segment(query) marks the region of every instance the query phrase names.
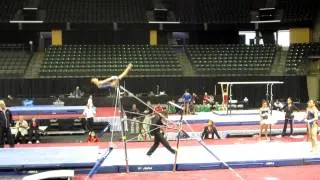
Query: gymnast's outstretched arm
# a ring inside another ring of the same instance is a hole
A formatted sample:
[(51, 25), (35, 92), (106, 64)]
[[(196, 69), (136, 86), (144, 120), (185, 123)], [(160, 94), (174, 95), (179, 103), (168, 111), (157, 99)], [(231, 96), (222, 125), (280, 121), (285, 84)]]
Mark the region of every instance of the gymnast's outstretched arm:
[(125, 76), (126, 76), (132, 67), (133, 65), (130, 63), (122, 73), (118, 76), (112, 76), (108, 78), (103, 80), (98, 80), (97, 78), (93, 78), (92, 77), (91, 82), (94, 84), (99, 87), (103, 87), (101, 86), (108, 84), (112, 87), (116, 87), (115, 86), (119, 81), (120, 80)]

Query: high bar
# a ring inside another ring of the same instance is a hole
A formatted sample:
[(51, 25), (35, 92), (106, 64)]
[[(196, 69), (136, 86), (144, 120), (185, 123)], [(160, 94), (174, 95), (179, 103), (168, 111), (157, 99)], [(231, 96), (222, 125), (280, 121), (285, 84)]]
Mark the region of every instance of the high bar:
[(218, 82), (218, 84), (232, 84), (230, 85), (237, 84), (245, 84), (243, 85), (249, 84), (247, 85), (252, 84), (282, 84), (285, 82), (281, 81), (254, 81), (250, 82)]

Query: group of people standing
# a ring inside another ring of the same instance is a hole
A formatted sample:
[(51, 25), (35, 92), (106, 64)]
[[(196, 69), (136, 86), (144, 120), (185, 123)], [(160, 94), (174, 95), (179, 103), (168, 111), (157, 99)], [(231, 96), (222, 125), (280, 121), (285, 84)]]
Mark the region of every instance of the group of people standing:
[(194, 114), (196, 110), (196, 106), (200, 104), (205, 105), (209, 107), (208, 110), (214, 110), (212, 109), (219, 110), (221, 106), (223, 106), (224, 101), (223, 100), (222, 105), (218, 105), (220, 104), (216, 101), (214, 101), (214, 97), (209, 95), (206, 91), (200, 100), (199, 96), (195, 93), (193, 93), (191, 94), (187, 88), (184, 93), (181, 98), (180, 97), (179, 103), (182, 103), (183, 109), (184, 107), (183, 112), (185, 114)]
[[(318, 122), (318, 110), (316, 106), (316, 104), (314, 100), (309, 100), (307, 104), (305, 120), (307, 124), (307, 140), (311, 140), (312, 146), (312, 152), (317, 152), (318, 148), (317, 144)], [(299, 111), (299, 109), (293, 103), (291, 98), (289, 97), (285, 106), (279, 106), (278, 110), (285, 112), (285, 117), (284, 124), (282, 132), (282, 137), (287, 136), (287, 127), (289, 123), (290, 125), (290, 131), (289, 135), (293, 134), (294, 111)], [(259, 136), (260, 140), (263, 132), (264, 134), (266, 139), (268, 139), (267, 129), (270, 128), (271, 124), (268, 120), (270, 118), (271, 112), (271, 111), (266, 100), (263, 100), (262, 103), (260, 110), (259, 108), (260, 118), (260, 129)]]

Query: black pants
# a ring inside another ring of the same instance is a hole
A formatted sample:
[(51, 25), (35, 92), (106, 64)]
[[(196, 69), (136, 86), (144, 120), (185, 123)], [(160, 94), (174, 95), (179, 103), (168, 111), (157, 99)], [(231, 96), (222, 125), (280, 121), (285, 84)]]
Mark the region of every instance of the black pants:
[(92, 126), (93, 122), (93, 118), (86, 118), (84, 122), (84, 126), (85, 130), (90, 132), (93, 131)]
[(39, 130), (29, 130), (28, 134), (29, 136), (29, 141), (32, 141), (33, 137), (35, 137), (35, 140), (38, 141), (40, 137)]
[(176, 151), (170, 146), (168, 142), (163, 136), (160, 132), (155, 132), (154, 137), (154, 143), (147, 153), (148, 156), (152, 155), (155, 150), (156, 150), (160, 143), (172, 153), (176, 153)]
[(16, 137), (16, 142), (19, 143), (17, 142), (24, 143), (25, 143), (26, 137), (25, 139), (25, 135), (22, 135), (20, 131), (18, 131)]
[(3, 148), (5, 143), (5, 136), (7, 140), (7, 141), (10, 146), (10, 147), (14, 147), (14, 141), (12, 136), (10, 126), (9, 128), (1, 127), (0, 128), (0, 148)]
[(284, 124), (283, 131), (282, 132), (282, 136), (285, 136), (286, 135), (286, 131), (288, 122), (290, 123), (290, 135), (294, 134), (293, 133), (293, 118), (286, 118)]

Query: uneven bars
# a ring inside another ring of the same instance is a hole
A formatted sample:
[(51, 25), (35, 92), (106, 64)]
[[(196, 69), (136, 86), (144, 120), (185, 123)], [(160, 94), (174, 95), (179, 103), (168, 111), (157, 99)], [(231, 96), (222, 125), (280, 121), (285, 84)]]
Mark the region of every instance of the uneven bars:
[(181, 110), (185, 109), (181, 106), (172, 102), (173, 101), (170, 101), (167, 103)]
[(218, 84), (245, 84), (243, 85), (248, 84), (282, 84), (285, 82), (281, 81), (254, 81), (252, 82), (218, 82)]

